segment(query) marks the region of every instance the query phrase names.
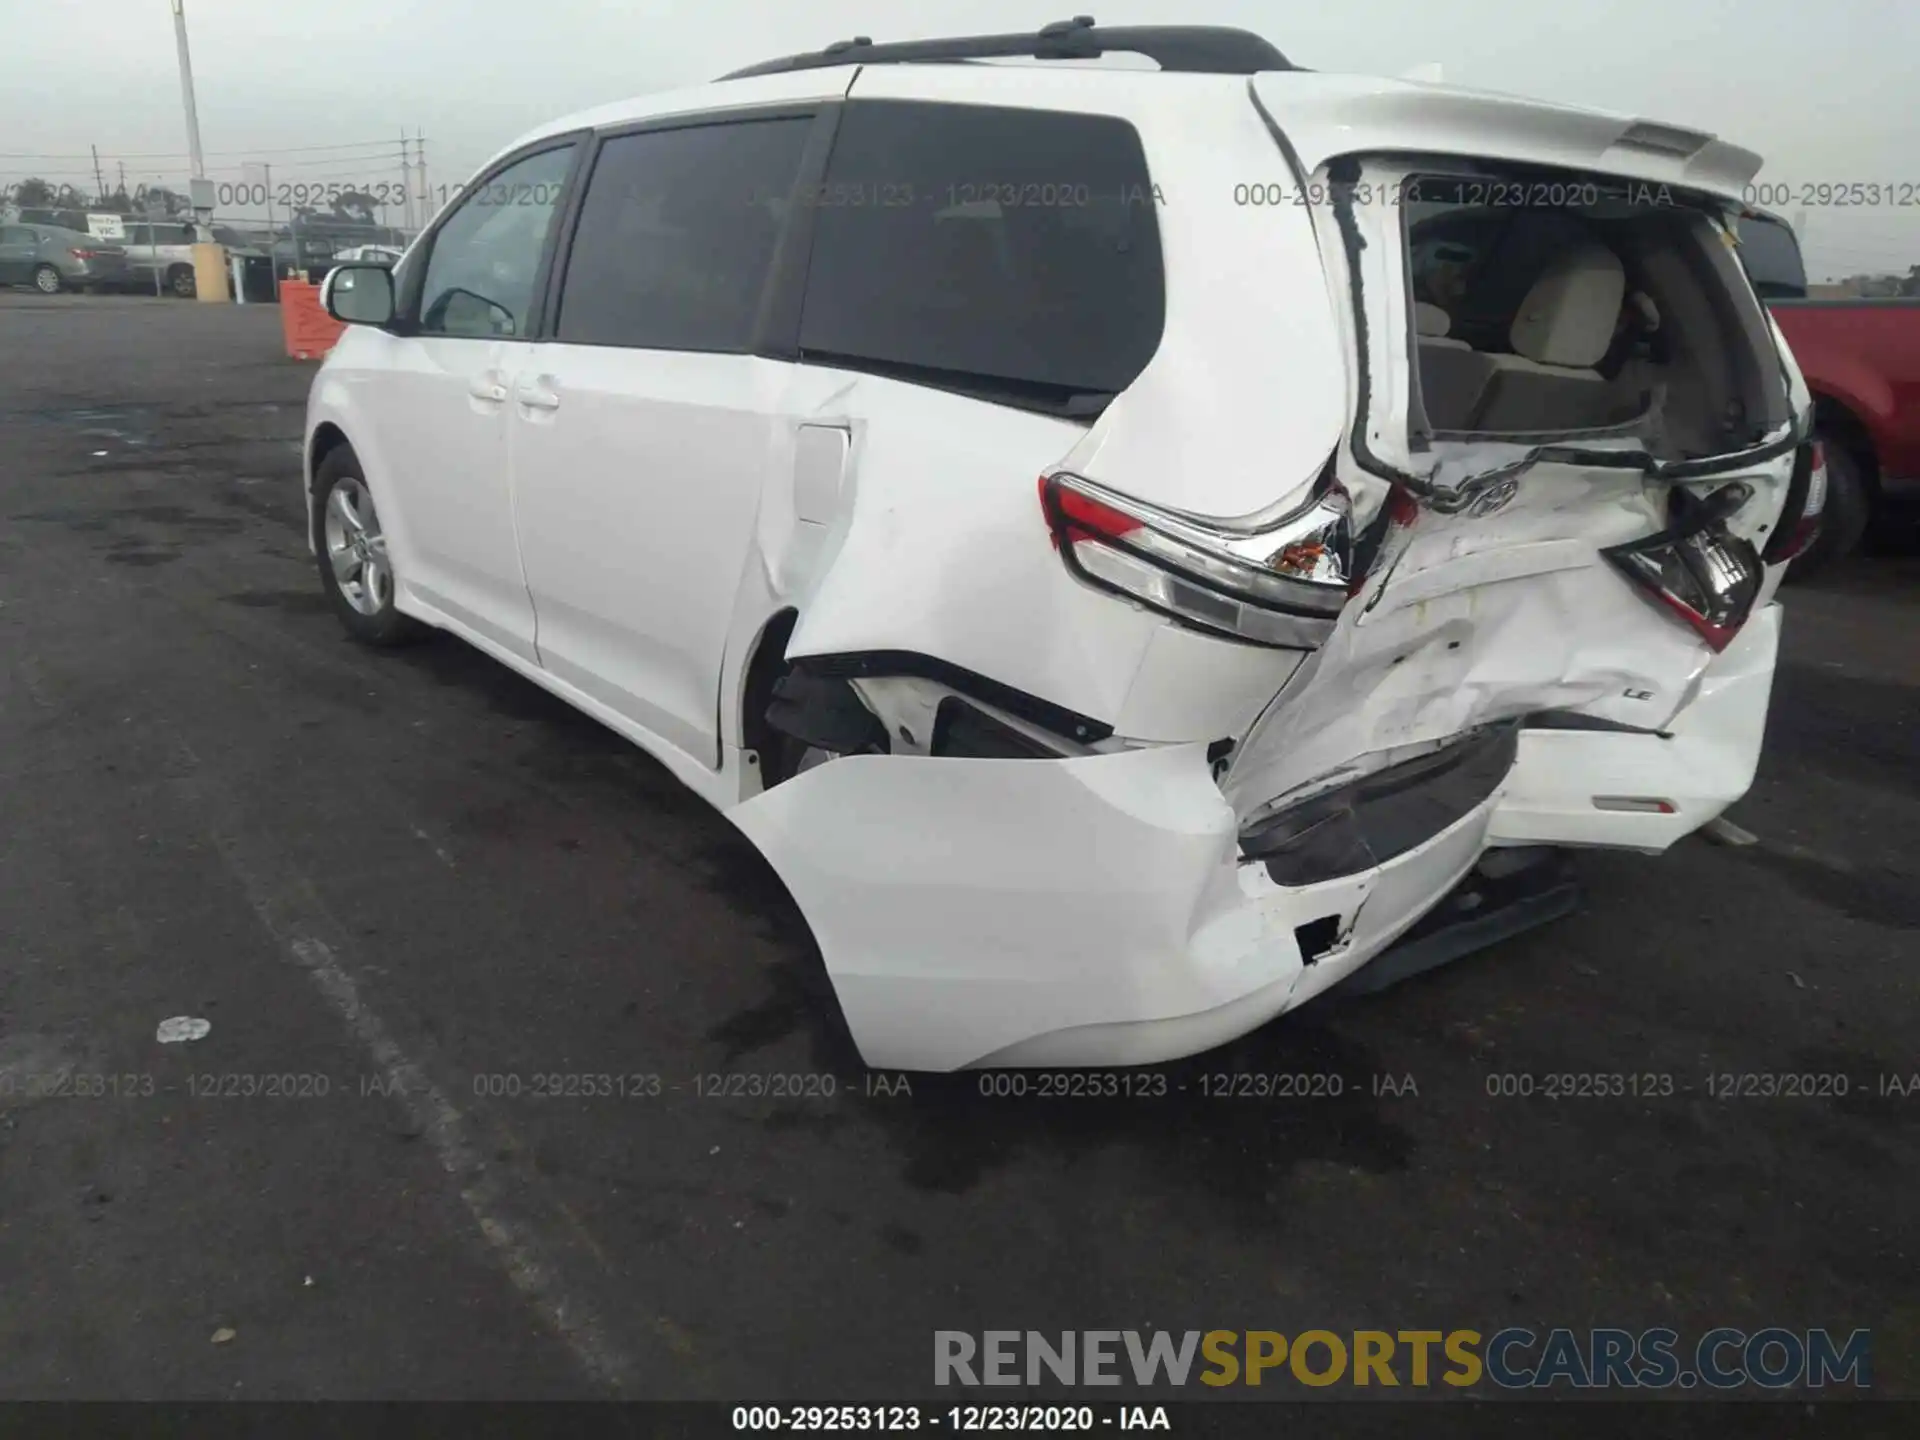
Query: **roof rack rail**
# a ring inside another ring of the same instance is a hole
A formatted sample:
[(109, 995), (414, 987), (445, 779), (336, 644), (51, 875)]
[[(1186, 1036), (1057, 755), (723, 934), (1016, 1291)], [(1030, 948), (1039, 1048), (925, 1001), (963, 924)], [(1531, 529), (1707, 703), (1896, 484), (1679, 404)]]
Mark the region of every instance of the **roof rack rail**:
[(1068, 60), (1092, 59), (1109, 54), (1136, 54), (1155, 60), (1163, 71), (1221, 74), (1244, 74), (1298, 69), (1274, 46), (1258, 35), (1237, 28), (1200, 26), (1099, 27), (1090, 15), (1052, 23), (1033, 33), (953, 37), (876, 45), (867, 35), (835, 42), (821, 50), (770, 60), (723, 75), (723, 80), (845, 65), (983, 60), (1004, 57)]

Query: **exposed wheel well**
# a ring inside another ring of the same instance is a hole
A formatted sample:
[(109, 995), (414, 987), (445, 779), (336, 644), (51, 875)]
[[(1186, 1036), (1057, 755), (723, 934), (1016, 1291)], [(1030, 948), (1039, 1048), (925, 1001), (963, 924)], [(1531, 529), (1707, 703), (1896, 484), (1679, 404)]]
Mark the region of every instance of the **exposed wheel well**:
[(1878, 496), (1880, 485), (1880, 469), (1871, 433), (1860, 419), (1842, 402), (1827, 395), (1815, 395), (1815, 426), (1831, 441), (1844, 445), (1854, 460), (1861, 479), (1871, 498)]
[(308, 510), (309, 539), (311, 544), (318, 531), (318, 518), (315, 512), (315, 481), (318, 471), (328, 454), (348, 442), (345, 434), (337, 425), (327, 422), (317, 427), (310, 442), (304, 479)]
[(786, 668), (786, 649), (798, 619), (797, 610), (789, 608), (776, 612), (764, 625), (745, 672), (741, 692), (740, 730), (743, 747), (760, 755), (763, 764), (779, 737), (765, 718), (773, 697), (774, 686)]

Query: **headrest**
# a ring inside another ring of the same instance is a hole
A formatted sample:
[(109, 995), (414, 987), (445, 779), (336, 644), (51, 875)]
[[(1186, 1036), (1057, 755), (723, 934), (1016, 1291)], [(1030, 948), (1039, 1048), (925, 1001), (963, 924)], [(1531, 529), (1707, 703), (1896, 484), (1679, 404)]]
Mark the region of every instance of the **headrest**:
[(1415, 330), (1418, 336), (1429, 338), (1443, 338), (1449, 334), (1451, 323), (1450, 315), (1439, 306), (1428, 302), (1416, 301), (1414, 305)]
[(1558, 257), (1531, 287), (1513, 322), (1509, 336), (1514, 353), (1541, 364), (1573, 368), (1591, 368), (1603, 358), (1611, 344), (1626, 291), (1625, 269), (1616, 254), (1595, 242), (1576, 247)]

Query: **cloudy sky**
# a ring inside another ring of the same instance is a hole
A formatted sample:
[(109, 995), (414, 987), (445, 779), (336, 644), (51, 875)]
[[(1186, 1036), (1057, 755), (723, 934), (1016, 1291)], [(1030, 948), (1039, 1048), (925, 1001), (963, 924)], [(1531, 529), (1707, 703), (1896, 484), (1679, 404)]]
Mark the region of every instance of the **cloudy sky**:
[[(457, 181), (516, 134), (557, 115), (604, 101), (700, 81), (742, 64), (861, 33), (878, 39), (1033, 28), (1070, 12), (1066, 0), (894, 0), (445, 0), (435, 7), (402, 0), (186, 0), (202, 136), (212, 177), (238, 181), (244, 160), (271, 162), (277, 183), (397, 182), (401, 133), (425, 132), (431, 185)], [(1438, 62), (1447, 81), (1642, 114), (1710, 130), (1767, 155), (1762, 179), (1796, 187), (1863, 181), (1906, 192), (1908, 207), (1804, 206), (1809, 267), (1816, 277), (1920, 264), (1920, 106), (1913, 75), (1920, 48), (1920, 3), (1903, 0), (1575, 0), (1345, 0), (1326, 6), (1281, 5), (1272, 0), (1086, 0), (1103, 23), (1221, 23), (1260, 31), (1298, 62), (1319, 69), (1393, 75)], [(0, 187), (33, 175), (92, 189), (94, 145), (107, 181), (183, 184), (188, 171), (170, 0), (87, 0), (83, 7), (0, 0)]]

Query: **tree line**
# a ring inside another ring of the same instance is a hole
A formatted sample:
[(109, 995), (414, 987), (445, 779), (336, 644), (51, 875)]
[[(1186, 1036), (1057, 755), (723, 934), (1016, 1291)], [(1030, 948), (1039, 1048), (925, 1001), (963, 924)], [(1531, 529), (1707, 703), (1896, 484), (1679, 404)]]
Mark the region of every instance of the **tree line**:
[[(92, 198), (70, 184), (55, 185), (41, 177), (29, 177), (10, 189), (12, 201), (24, 210), (30, 208), (109, 212), (125, 215), (137, 214), (167, 217), (191, 214), (191, 200), (186, 194), (161, 185), (140, 185), (130, 194), (124, 186)], [(328, 209), (324, 212), (312, 206), (293, 207), (288, 218), (295, 221), (334, 221), (370, 225), (378, 223), (377, 202), (373, 196), (359, 191), (349, 190), (329, 197)]]

